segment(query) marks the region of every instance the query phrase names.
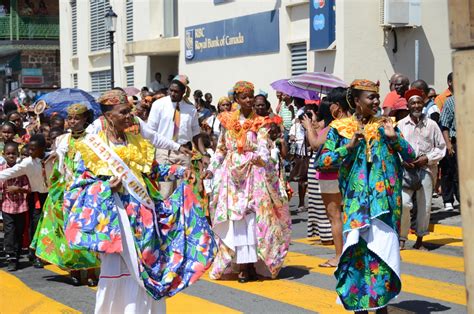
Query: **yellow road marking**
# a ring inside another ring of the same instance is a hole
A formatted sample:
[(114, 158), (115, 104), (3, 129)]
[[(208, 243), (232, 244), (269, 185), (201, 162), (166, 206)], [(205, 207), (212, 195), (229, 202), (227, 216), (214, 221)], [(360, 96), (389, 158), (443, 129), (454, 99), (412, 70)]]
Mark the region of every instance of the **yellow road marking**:
[(192, 296), (184, 293), (180, 293), (170, 298), (166, 299), (167, 313), (171, 314), (178, 313), (192, 313), (194, 314), (219, 313), (227, 314), (242, 313), (232, 309), (225, 306), (214, 303), (198, 297)]
[(436, 224), (430, 224), (429, 229), (429, 231), (439, 235), (448, 235), (454, 238), (461, 238), (463, 237), (462, 232), (463, 234), (463, 230), (462, 227), (446, 225)]
[(449, 270), (453, 271), (464, 272), (464, 260), (462, 257), (458, 257), (441, 254), (433, 253), (425, 251), (413, 250), (401, 250), (401, 256), (402, 262), (412, 264), (437, 268)]
[[(212, 313), (233, 314), (242, 313), (231, 308), (215, 303), (208, 301), (208, 300), (193, 296), (184, 293), (180, 293), (172, 297), (166, 299), (167, 313), (171, 314), (178, 313), (186, 313), (201, 314)], [(62, 270), (54, 265), (46, 265), (45, 268), (46, 269), (60, 275), (68, 275), (68, 272)], [(92, 290), (97, 290), (97, 288), (93, 286)]]
[[(430, 234), (423, 237), (423, 242), (425, 242), (436, 245), (440, 245), (444, 246), (444, 245), (456, 247), (461, 247), (463, 246), (463, 242), (462, 238), (457, 238), (445, 235), (431, 234)], [(408, 239), (412, 241), (416, 241), (417, 236), (413, 234), (409, 234)]]
[[(433, 280), (402, 274), (402, 290), (405, 292), (427, 297), (433, 299), (435, 299), (462, 305), (466, 305), (466, 292), (464, 286)], [(304, 268), (311, 272), (327, 275), (333, 275), (335, 268), (328, 268), (318, 267), (318, 265), (323, 263), (327, 260), (299, 253), (289, 252), (285, 261), (285, 265), (300, 268)]]
[(69, 314), (80, 313), (79, 311), (75, 310), (48, 297), (31, 289), (16, 277), (3, 271), (0, 271), (0, 280), (1, 284), (0, 295), (0, 313), (54, 313)]
[[(464, 272), (464, 258), (452, 256), (417, 250), (407, 250), (409, 249), (401, 251), (402, 262), (412, 264), (431, 267), (450, 270), (455, 271)], [(314, 246), (322, 247), (334, 250), (334, 246), (325, 246), (321, 245), (318, 239), (310, 238), (294, 239), (293, 241), (296, 242), (306, 244)]]
[(250, 282), (243, 284), (239, 283), (235, 280), (211, 280), (205, 275), (200, 279), (230, 288), (242, 291), (264, 297), (308, 310), (317, 312), (322, 314), (331, 313), (347, 313), (341, 305), (336, 304), (336, 299), (337, 295), (335, 291), (326, 290), (316, 287), (298, 283), (287, 280), (267, 280), (256, 282)]

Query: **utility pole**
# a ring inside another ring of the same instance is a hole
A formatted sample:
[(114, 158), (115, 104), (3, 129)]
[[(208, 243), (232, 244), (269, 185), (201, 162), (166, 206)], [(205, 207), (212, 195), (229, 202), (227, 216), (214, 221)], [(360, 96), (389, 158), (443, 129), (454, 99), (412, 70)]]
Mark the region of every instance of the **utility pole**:
[(457, 151), (459, 179), (461, 202), (461, 209), (463, 230), (465, 275), (468, 313), (474, 314), (474, 198), (474, 164), (472, 160), (474, 153), (474, 147), (471, 143), (474, 135), (474, 108), (471, 103), (474, 98), (474, 56), (474, 0), (448, 0), (448, 4), (451, 48), (455, 49), (452, 56), (453, 68), (453, 77), (455, 101)]

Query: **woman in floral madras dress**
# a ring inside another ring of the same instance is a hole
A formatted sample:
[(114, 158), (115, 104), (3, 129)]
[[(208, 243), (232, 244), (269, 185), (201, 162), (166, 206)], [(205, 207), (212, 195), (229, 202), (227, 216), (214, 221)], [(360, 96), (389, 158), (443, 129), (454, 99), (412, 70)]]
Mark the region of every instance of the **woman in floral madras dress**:
[[(163, 298), (173, 296), (197, 280), (211, 264), (216, 252), (216, 246), (212, 233), (196, 196), (188, 184), (182, 183), (168, 199), (163, 200), (157, 191), (158, 181), (186, 177), (184, 168), (180, 166), (158, 165), (154, 162), (154, 148), (140, 134), (125, 132), (132, 122), (131, 109), (122, 91), (109, 91), (99, 99), (107, 124), (106, 129), (96, 134), (89, 134), (76, 146), (81, 158), (75, 174), (76, 178), (65, 195), (65, 207), (69, 213), (65, 226), (65, 235), (71, 247), (100, 253), (101, 269), (96, 301), (95, 313), (165, 313), (165, 303)], [(173, 149), (175, 143), (162, 137), (162, 149)]]
[(238, 281), (243, 283), (256, 278), (256, 273), (273, 278), (277, 276), (288, 250), (290, 239), (290, 221), (288, 199), (284, 188), (281, 184), (274, 165), (270, 160), (269, 144), (265, 118), (256, 116), (254, 109), (254, 88), (252, 83), (241, 81), (234, 85), (235, 99), (240, 106), (240, 110), (222, 113), (219, 118), (224, 130), (219, 139), (216, 152), (206, 173), (206, 178), (210, 178), (217, 168), (220, 174), (214, 178), (215, 190), (209, 207), (213, 213), (213, 230), (220, 243), (218, 255), (213, 265), (210, 275), (212, 279), (219, 279), (225, 274), (232, 272), (232, 265), (238, 264)]
[(410, 163), (415, 157), (415, 152), (388, 118), (375, 118), (380, 103), (377, 84), (367, 80), (356, 80), (351, 85), (348, 98), (352, 107), (357, 111), (353, 117), (333, 121), (321, 156), (318, 162), (321, 167), (331, 165), (340, 165), (339, 180), (344, 205), (343, 222), (344, 249), (335, 274), (337, 281), (336, 290), (340, 300), (347, 310), (367, 313), (370, 310), (375, 310), (379, 313), (387, 313), (387, 303), (399, 294), (401, 289), (399, 243), (398, 238), (401, 209), (401, 181), (403, 171), (400, 158)]
[(56, 161), (54, 166), (52, 175), (50, 179), (51, 183), (50, 191), (43, 207), (43, 214), (40, 220), (33, 240), (31, 246), (35, 251), (37, 257), (70, 272), (72, 281), (74, 285), (81, 285), (81, 274), (80, 269), (88, 269), (87, 282), (89, 286), (97, 286), (97, 280), (94, 270), (101, 266), (96, 254), (91, 252), (74, 249), (70, 249), (65, 237), (63, 227), (65, 219), (63, 211), (63, 197), (68, 184), (72, 183), (78, 160), (78, 155), (76, 149), (76, 143), (82, 141), (85, 135), (85, 126), (92, 118), (86, 106), (81, 104), (70, 105), (67, 110), (68, 116), (68, 122), (71, 132), (58, 137), (56, 141), (55, 150)]

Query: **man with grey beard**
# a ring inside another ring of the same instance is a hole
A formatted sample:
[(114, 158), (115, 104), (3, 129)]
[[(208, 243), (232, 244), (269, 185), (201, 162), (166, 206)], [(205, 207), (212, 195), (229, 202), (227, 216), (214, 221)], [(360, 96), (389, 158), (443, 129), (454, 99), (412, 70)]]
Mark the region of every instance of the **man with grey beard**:
[(400, 248), (404, 249), (405, 242), (407, 238), (410, 225), (410, 213), (413, 208), (413, 197), (416, 192), (417, 211), (416, 216), (416, 232), (417, 238), (414, 249), (424, 249), (422, 240), (424, 236), (429, 233), (428, 229), (430, 220), (433, 187), (436, 181), (438, 162), (445, 156), (446, 150), (446, 145), (441, 130), (435, 121), (426, 117), (423, 111), (425, 105), (424, 100), (425, 95), (423, 91), (412, 88), (405, 93), (405, 98), (408, 102), (409, 116), (399, 121), (398, 126), (404, 137), (416, 152), (417, 158), (413, 163), (404, 163), (405, 170), (402, 194), (402, 209), (400, 235)]

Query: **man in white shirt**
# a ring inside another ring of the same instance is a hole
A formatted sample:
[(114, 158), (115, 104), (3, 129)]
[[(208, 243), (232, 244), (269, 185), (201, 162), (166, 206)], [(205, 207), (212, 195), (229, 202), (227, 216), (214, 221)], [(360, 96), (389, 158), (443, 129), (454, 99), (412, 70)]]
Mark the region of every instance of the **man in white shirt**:
[(161, 90), (162, 89), (166, 88), (165, 83), (164, 85), (161, 81), (161, 74), (160, 72), (156, 72), (155, 75), (155, 81), (151, 82), (149, 87), (153, 92), (157, 92)]
[[(406, 140), (413, 148), (417, 155), (417, 159), (413, 162), (409, 164), (404, 163), (405, 169), (405, 177), (408, 177), (409, 171), (417, 171), (410, 177), (415, 179), (408, 180), (404, 179), (402, 194), (402, 209), (400, 233), (400, 246), (403, 250), (407, 238), (410, 225), (410, 213), (413, 208), (413, 196), (416, 192), (417, 209), (416, 220), (416, 230), (417, 240), (414, 246), (415, 249), (423, 249), (423, 237), (429, 233), (428, 229), (430, 220), (433, 187), (436, 183), (438, 162), (445, 156), (446, 150), (446, 145), (440, 129), (437, 123), (423, 114), (425, 92), (417, 89), (411, 89), (406, 92), (405, 97), (407, 99), (410, 115), (406, 117), (398, 122), (398, 127)], [(414, 183), (420, 181), (417, 185)]]
[[(201, 131), (198, 120), (198, 113), (195, 107), (187, 101), (184, 96), (188, 88), (186, 84), (190, 83), (185, 75), (179, 75), (172, 80), (169, 89), (169, 96), (159, 99), (153, 103), (147, 123), (150, 128), (162, 136), (179, 144), (191, 148), (193, 144), (202, 153), (204, 166), (205, 168), (209, 163), (209, 155), (206, 151), (200, 136)], [(190, 166), (191, 156), (182, 153), (169, 150), (157, 149), (156, 154), (156, 159), (158, 163), (173, 164), (179, 164), (185, 166)], [(176, 182), (160, 182), (160, 193), (165, 198), (171, 195), (176, 186)]]

